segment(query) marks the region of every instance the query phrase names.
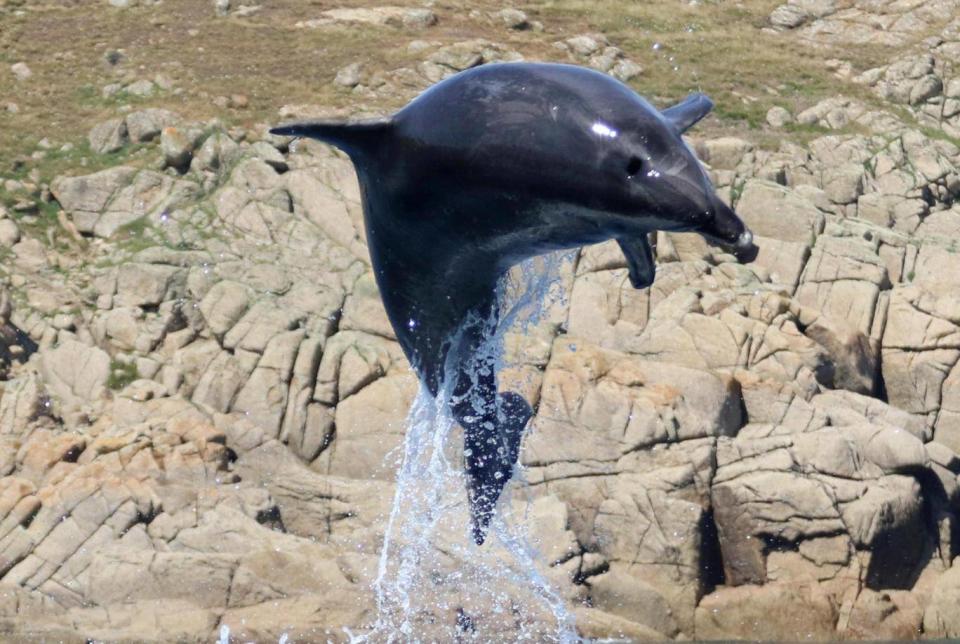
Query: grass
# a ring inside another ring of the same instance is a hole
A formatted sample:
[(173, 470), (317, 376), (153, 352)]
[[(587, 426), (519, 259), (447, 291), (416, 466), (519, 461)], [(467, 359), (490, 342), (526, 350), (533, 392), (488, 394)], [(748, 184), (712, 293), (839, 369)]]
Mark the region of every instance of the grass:
[[(499, 42), (531, 59), (568, 61), (552, 43), (577, 34), (601, 31), (645, 70), (631, 84), (660, 107), (676, 102), (692, 91), (705, 91), (716, 103), (714, 114), (696, 127), (695, 136), (740, 135), (765, 148), (776, 148), (783, 139), (804, 143), (827, 132), (821, 127), (792, 123), (777, 131), (766, 126), (766, 112), (776, 104), (796, 113), (827, 97), (842, 95), (891, 110), (866, 88), (834, 76), (825, 63), (832, 57), (850, 60), (856, 72), (890, 62), (896, 54), (890, 47), (811, 47), (800, 42), (794, 33), (775, 33), (766, 29), (769, 13), (783, 0), (702, 0), (694, 4), (685, 0), (536, 0), (518, 6), (545, 25), (545, 31), (511, 31), (493, 21), (470, 19), (462, 4), (441, 0), (433, 6), (440, 23), (425, 30), (354, 25), (301, 29), (293, 25), (334, 5), (327, 0), (271, 0), (250, 18), (216, 18), (211, 2), (168, 0), (156, 5), (117, 10), (101, 0), (39, 0), (28, 3), (0, 2), (0, 178), (23, 178), (34, 168), (43, 183), (62, 173), (82, 174), (125, 163), (139, 165), (154, 158), (153, 144), (129, 146), (106, 156), (91, 151), (85, 137), (93, 125), (143, 106), (168, 108), (198, 122), (217, 117), (228, 127), (276, 121), (281, 105), (309, 104), (361, 112), (391, 112), (406, 103), (411, 92), (365, 99), (331, 84), (338, 68), (359, 61), (367, 74), (414, 66), (424, 55), (409, 52), (407, 45), (418, 38), (443, 44), (477, 37)], [(144, 98), (121, 93), (104, 99), (101, 88), (110, 83), (153, 78), (160, 73), (173, 80), (175, 88)], [(246, 94), (250, 107), (241, 110), (216, 107), (214, 97)], [(383, 3), (372, 0), (346, 0), (336, 6), (421, 5), (413, 0)], [(16, 81), (7, 67), (24, 60), (34, 73), (28, 81)], [(131, 246), (163, 236), (132, 230), (121, 231)], [(500, 2), (481, 0), (468, 6), (483, 13), (503, 8)], [(54, 145), (41, 160), (29, 159), (45, 136)], [(935, 128), (921, 128), (929, 136), (960, 144)], [(26, 164), (14, 170), (11, 160), (27, 158)], [(20, 106), (15, 114), (4, 109), (8, 101)], [(52, 216), (45, 212), (37, 220), (50, 225)], [(12, 9), (22, 5), (25, 13), (17, 17)]]
[[(823, 99), (841, 95), (861, 101), (872, 107), (889, 107), (868, 88), (835, 76), (826, 66), (832, 57), (850, 61), (856, 73), (892, 62), (896, 52), (885, 46), (832, 47), (818, 44), (815, 48), (799, 41), (794, 32), (778, 33), (766, 28), (769, 14), (783, 0), (747, 0), (735, 3), (722, 0), (622, 2), (618, 0), (543, 0), (538, 6), (542, 12), (562, 16), (572, 32), (586, 22), (590, 30), (601, 31), (645, 69), (632, 85), (662, 107), (693, 91), (705, 91), (716, 103), (714, 117), (698, 125), (697, 132), (707, 136), (740, 133), (763, 147), (777, 143), (785, 134), (801, 144), (820, 133), (796, 125), (777, 132), (766, 129), (766, 112), (775, 105), (786, 108), (795, 114)], [(931, 26), (931, 34), (941, 27)], [(929, 34), (918, 34), (916, 41)]]
[(120, 391), (138, 378), (137, 366), (132, 362), (123, 362), (113, 359), (110, 365), (110, 373), (108, 377), (107, 384), (108, 388), (114, 391)]
[[(0, 53), (6, 61), (27, 61), (35, 76), (21, 83), (0, 72), (0, 95), (20, 106), (19, 115), (0, 110), (0, 159), (29, 154), (44, 135), (58, 144), (84, 136), (94, 124), (118, 115), (121, 105), (166, 107), (201, 121), (216, 116), (230, 124), (246, 125), (274, 118), (283, 104), (313, 104), (367, 111), (392, 111), (411, 97), (393, 96), (371, 102), (331, 85), (337, 69), (359, 60), (371, 72), (413, 65), (421, 56), (407, 52), (407, 44), (415, 38), (446, 42), (480, 37), (503, 43), (532, 59), (566, 59), (551, 43), (578, 33), (601, 30), (646, 70), (633, 84), (637, 90), (662, 105), (677, 100), (693, 89), (708, 92), (718, 105), (715, 117), (701, 131), (728, 130), (761, 131), (768, 108), (776, 104), (795, 111), (826, 96), (858, 90), (830, 75), (823, 63), (830, 53), (801, 46), (791, 34), (776, 35), (759, 29), (779, 0), (748, 0), (735, 4), (713, 0), (692, 4), (676, 0), (621, 1), (545, 0), (520, 7), (545, 24), (546, 32), (512, 32), (492, 22), (470, 20), (460, 6), (438, 2), (439, 24), (424, 31), (393, 27), (341, 26), (295, 29), (296, 21), (314, 17), (330, 3), (313, 0), (273, 0), (249, 18), (216, 18), (211, 3), (191, 0), (166, 0), (160, 5), (117, 10), (98, 0), (65, 2), (30, 3), (25, 16), (4, 15), (0, 39)], [(145, 99), (120, 94), (103, 99), (102, 86), (128, 78), (153, 78), (159, 72), (172, 78), (176, 88)], [(213, 97), (244, 93), (250, 101), (247, 110), (224, 110), (213, 105)], [(876, 60), (857, 48), (859, 65), (888, 62), (890, 51), (875, 52)], [(499, 2), (471, 2), (471, 8), (489, 11), (501, 8)], [(377, 4), (354, 0), (346, 5)]]

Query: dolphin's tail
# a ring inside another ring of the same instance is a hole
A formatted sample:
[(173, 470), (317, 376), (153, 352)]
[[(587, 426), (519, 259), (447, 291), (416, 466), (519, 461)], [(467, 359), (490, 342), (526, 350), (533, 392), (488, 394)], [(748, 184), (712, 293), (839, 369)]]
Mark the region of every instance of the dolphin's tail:
[(340, 148), (349, 153), (365, 150), (378, 145), (391, 129), (393, 122), (390, 118), (377, 119), (337, 121), (331, 120), (316, 120), (290, 124), (271, 128), (270, 133), (282, 136), (305, 137), (320, 140)]
[(464, 441), (468, 496), (470, 507), (473, 537), (478, 546), (483, 544), (497, 502), (505, 486), (512, 476), (519, 454), (519, 450), (524, 430), (533, 413), (531, 408), (523, 397), (513, 392), (504, 392), (497, 396), (496, 423), (484, 418), (486, 414), (460, 421), (464, 428)]

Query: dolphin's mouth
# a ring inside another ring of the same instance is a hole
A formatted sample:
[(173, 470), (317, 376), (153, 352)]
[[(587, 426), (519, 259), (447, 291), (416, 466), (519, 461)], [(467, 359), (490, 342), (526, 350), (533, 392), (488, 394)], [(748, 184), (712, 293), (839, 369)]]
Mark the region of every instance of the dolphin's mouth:
[(740, 263), (746, 263), (754, 261), (759, 253), (759, 249), (754, 242), (754, 235), (735, 212), (728, 206), (716, 198), (714, 208), (714, 217), (699, 232), (711, 243), (734, 255)]
[(754, 242), (753, 233), (748, 229), (745, 230), (739, 234), (735, 241), (731, 241), (717, 237), (708, 233), (701, 233), (704, 238), (711, 244), (717, 246), (726, 252), (734, 255), (740, 263), (748, 263), (754, 261), (759, 253), (759, 249)]
[(748, 228), (738, 236), (737, 241), (732, 244), (723, 244), (724, 248), (735, 256), (740, 263), (748, 263), (754, 261), (759, 253), (759, 249), (755, 244), (753, 240), (753, 234)]

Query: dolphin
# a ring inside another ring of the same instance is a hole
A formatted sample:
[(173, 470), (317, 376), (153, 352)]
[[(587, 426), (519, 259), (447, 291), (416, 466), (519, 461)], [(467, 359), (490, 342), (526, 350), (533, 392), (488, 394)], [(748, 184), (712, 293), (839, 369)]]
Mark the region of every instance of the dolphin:
[(390, 118), (349, 121), (312, 121), (273, 127), (271, 134), (319, 139), (343, 150), (356, 166), (372, 265), (385, 308), (403, 351), (425, 387), (436, 397), (445, 383), (453, 389), (447, 407), (464, 430), (464, 455), (473, 539), (482, 545), (498, 498), (516, 466), (523, 430), (534, 412), (520, 394), (498, 391), (494, 357), (481, 349), (498, 321), (496, 285), (511, 266), (535, 255), (616, 239), (625, 256), (632, 286), (639, 289), (652, 285), (656, 267), (647, 234), (656, 231), (695, 231), (743, 261), (752, 261), (758, 253), (751, 233), (735, 213), (716, 196), (713, 186), (681, 134), (706, 115), (713, 105), (708, 97), (696, 93), (661, 113), (626, 85), (605, 74), (568, 64), (507, 63), (480, 66), (457, 74), (431, 87)]

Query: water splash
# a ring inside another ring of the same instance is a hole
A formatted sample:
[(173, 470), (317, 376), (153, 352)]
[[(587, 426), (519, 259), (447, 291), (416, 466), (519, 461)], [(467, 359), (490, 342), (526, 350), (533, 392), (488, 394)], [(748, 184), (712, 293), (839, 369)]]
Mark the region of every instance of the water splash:
[[(549, 564), (538, 553), (531, 535), (530, 498), (514, 499), (511, 490), (525, 489), (523, 471), (518, 471), (503, 493), (485, 546), (475, 546), (469, 532), (469, 513), (465, 490), (462, 432), (449, 413), (455, 371), (448, 367), (446, 381), (435, 399), (422, 388), (410, 411), (402, 461), (375, 582), (378, 621), (366, 641), (497, 641), (578, 642), (572, 617), (562, 597), (548, 580)], [(504, 338), (510, 332), (525, 334), (549, 317), (550, 307), (564, 296), (560, 276), (570, 253), (536, 258), (520, 265), (499, 285), (498, 298), (502, 313), (499, 325), (491, 328), (481, 350), (492, 356), (499, 371), (504, 365)]]

